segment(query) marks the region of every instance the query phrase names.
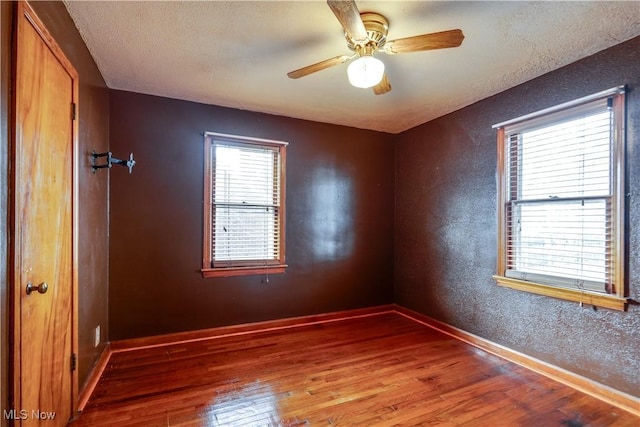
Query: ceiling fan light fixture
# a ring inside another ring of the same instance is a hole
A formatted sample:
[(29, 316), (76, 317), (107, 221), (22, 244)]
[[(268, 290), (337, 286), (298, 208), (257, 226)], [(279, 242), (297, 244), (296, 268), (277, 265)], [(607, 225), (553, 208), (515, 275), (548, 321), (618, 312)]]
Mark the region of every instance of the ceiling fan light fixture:
[(431, 33), (391, 40), (387, 40), (389, 22), (383, 15), (373, 12), (366, 12), (360, 13), (354, 0), (327, 0), (328, 5), (343, 28), (348, 49), (352, 51), (353, 55), (340, 55), (287, 73), (289, 78), (296, 79), (357, 58), (348, 67), (347, 73), (350, 84), (359, 88), (373, 88), (374, 94), (379, 95), (387, 93), (391, 90), (391, 85), (385, 72), (385, 66), (381, 61), (373, 57), (374, 53), (382, 53), (391, 55), (456, 47), (460, 46), (464, 38), (462, 30), (456, 29)]
[(380, 60), (370, 55), (364, 55), (353, 61), (348, 67), (347, 72), (349, 81), (354, 87), (363, 88), (369, 88), (378, 84), (382, 79), (384, 72), (384, 63)]

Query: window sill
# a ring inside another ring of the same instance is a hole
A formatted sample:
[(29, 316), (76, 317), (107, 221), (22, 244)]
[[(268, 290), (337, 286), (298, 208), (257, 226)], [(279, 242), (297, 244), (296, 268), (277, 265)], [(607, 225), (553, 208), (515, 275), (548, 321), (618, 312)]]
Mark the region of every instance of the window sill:
[(259, 275), (272, 274), (280, 274), (284, 273), (288, 265), (280, 265), (258, 266), (260, 267), (252, 266), (235, 267), (213, 268), (203, 268), (201, 271), (203, 278), (224, 277)]
[(492, 278), (496, 280), (498, 285), (514, 289), (552, 297), (616, 310), (626, 311), (628, 304), (628, 299), (614, 295), (602, 294), (596, 292), (586, 291), (582, 291), (575, 289), (557, 287), (500, 276), (494, 275)]

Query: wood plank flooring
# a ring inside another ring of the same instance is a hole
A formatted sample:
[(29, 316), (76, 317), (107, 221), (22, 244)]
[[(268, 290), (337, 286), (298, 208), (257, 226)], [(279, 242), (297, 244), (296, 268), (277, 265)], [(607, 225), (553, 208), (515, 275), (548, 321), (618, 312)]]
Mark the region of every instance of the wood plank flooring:
[(360, 426), (635, 426), (640, 425), (638, 417), (514, 364), (484, 352), (396, 313), (384, 314), (283, 329), (114, 353), (83, 413), (70, 426)]

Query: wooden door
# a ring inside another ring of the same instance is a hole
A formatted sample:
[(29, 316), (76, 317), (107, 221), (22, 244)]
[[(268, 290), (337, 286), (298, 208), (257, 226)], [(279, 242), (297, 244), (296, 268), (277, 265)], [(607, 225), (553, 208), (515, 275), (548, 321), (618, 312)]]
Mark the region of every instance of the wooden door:
[(13, 177), (14, 188), (12, 210), (12, 252), (14, 265), (13, 278), (13, 349), (14, 411), (11, 416), (22, 426), (65, 426), (72, 415), (77, 387), (75, 383), (75, 289), (76, 285), (75, 226), (75, 109), (77, 93), (77, 74), (27, 3), (20, 2), (17, 6), (14, 88), (15, 128), (13, 144)]

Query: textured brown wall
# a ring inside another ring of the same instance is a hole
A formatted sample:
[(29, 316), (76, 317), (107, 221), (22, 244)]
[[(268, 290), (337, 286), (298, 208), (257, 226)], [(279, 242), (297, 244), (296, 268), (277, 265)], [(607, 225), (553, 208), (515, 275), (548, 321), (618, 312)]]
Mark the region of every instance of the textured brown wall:
[(93, 175), (90, 165), (90, 156), (92, 149), (99, 151), (107, 151), (109, 142), (109, 93), (105, 83), (82, 39), (62, 2), (32, 2), (32, 6), (47, 28), (78, 72), (80, 80), (79, 91), (79, 206), (79, 250), (78, 269), (79, 287), (78, 291), (79, 305), (78, 313), (79, 339), (79, 382), (81, 386), (103, 347), (93, 348), (93, 329), (100, 324), (104, 343), (108, 336), (108, 176), (104, 173)]
[(640, 302), (640, 169), (640, 38), (636, 38), (401, 134), (396, 149), (395, 302), (506, 346), (637, 396), (640, 390), (640, 307), (632, 305), (627, 313), (580, 306), (573, 303), (499, 287), (491, 279), (496, 263), (496, 134), (491, 125), (496, 123), (622, 84), (629, 85), (627, 119), (629, 206), (628, 220), (630, 297)]
[[(7, 210), (8, 186), (9, 119), (9, 90), (11, 78), (11, 45), (12, 15), (13, 3), (2, 1), (0, 5), (0, 146), (0, 412), (9, 408), (8, 393), (9, 388), (8, 375), (8, 364), (9, 360), (8, 347), (8, 312), (7, 299), (8, 295), (7, 256), (8, 245)], [(9, 422), (0, 414), (0, 426), (5, 427)]]
[[(392, 302), (393, 256), (394, 149), (393, 135), (119, 91), (110, 91), (110, 143), (114, 156), (122, 158), (134, 152), (137, 163), (131, 175), (119, 165), (111, 170), (110, 211), (110, 313), (111, 339), (120, 339), (356, 308)], [(202, 258), (203, 134), (209, 131), (287, 141), (286, 244), (288, 268), (286, 274), (270, 276), (270, 283), (262, 283), (260, 276), (205, 279), (199, 273)]]

